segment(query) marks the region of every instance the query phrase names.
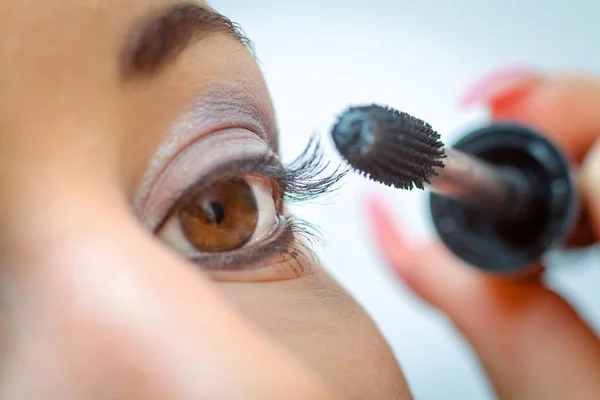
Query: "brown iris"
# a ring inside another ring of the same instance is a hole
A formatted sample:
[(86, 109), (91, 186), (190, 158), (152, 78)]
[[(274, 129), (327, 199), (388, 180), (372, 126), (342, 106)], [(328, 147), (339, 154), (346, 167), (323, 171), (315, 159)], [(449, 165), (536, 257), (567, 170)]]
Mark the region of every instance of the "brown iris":
[(233, 179), (221, 183), (217, 183), (210, 187), (187, 199), (180, 211), (180, 223), (187, 239), (199, 250), (207, 252), (221, 252), (235, 250), (245, 245), (251, 238), (257, 226), (258, 220), (258, 212), (257, 203), (251, 188), (244, 179)]

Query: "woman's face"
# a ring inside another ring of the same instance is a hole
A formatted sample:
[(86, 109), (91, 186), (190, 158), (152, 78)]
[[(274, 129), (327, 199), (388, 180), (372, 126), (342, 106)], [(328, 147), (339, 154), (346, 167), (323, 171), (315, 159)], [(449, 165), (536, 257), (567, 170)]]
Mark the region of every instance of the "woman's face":
[[(317, 153), (308, 151), (301, 160), (309, 164), (282, 166), (277, 159), (277, 131), (273, 110), (263, 78), (239, 31), (202, 2), (181, 4), (173, 0), (146, 0), (82, 1), (57, 0), (40, 2), (2, 1), (0, 7), (0, 306), (2, 313), (0, 399), (42, 398), (193, 398), (193, 384), (208, 384), (211, 368), (209, 357), (226, 343), (251, 349), (252, 342), (240, 344), (236, 329), (214, 330), (212, 325), (229, 317), (229, 305), (248, 324), (291, 352), (349, 399), (393, 399), (406, 392), (406, 385), (391, 351), (365, 312), (328, 276), (307, 249), (302, 226), (285, 214), (285, 199), (300, 199), (327, 189), (328, 181), (310, 176), (318, 166)], [(234, 384), (252, 370), (250, 366), (227, 377), (216, 376)], [(233, 364), (242, 366), (244, 353)], [(226, 301), (211, 306), (217, 297)]]

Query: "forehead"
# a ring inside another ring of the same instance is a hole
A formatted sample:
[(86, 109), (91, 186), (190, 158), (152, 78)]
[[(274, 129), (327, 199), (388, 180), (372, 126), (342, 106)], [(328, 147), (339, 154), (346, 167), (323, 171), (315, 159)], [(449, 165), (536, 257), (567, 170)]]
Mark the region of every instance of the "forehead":
[[(135, 28), (135, 23), (141, 20), (154, 10), (159, 10), (179, 2), (175, 0), (21, 0), (17, 1), (1, 0), (0, 8), (0, 57), (26, 52), (30, 53), (35, 51), (51, 53), (59, 52), (69, 45), (81, 45), (75, 50), (84, 51), (89, 47), (102, 47), (103, 44), (107, 45), (114, 44), (115, 39), (121, 39)], [(204, 1), (188, 1), (188, 3), (207, 5)]]
[[(174, 9), (202, 7), (210, 7), (205, 2), (173, 0), (22, 0), (18, 1), (0, 0), (0, 132), (33, 131), (47, 130), (43, 127), (71, 124), (77, 119), (77, 126), (96, 126), (98, 121), (102, 122), (102, 127), (121, 132), (128, 131), (121, 126), (143, 118), (155, 124), (158, 117), (172, 118), (194, 98), (198, 96), (209, 86), (235, 79), (252, 84), (246, 89), (265, 102), (271, 104), (263, 78), (250, 52), (231, 31), (210, 29), (211, 16), (202, 24), (194, 26), (205, 33), (201, 41), (185, 47), (185, 58), (181, 55), (169, 62), (169, 67), (133, 85), (122, 77), (124, 54), (132, 54), (128, 47), (138, 35)], [(159, 34), (144, 37), (157, 37), (150, 49), (157, 48), (166, 36)], [(170, 26), (180, 33), (181, 24), (174, 24), (171, 18)], [(127, 113), (141, 118), (123, 118)], [(159, 116), (148, 110), (161, 109)]]
[[(54, 66), (68, 62), (71, 67), (83, 67), (87, 60), (96, 69), (108, 58), (112, 59), (135, 29), (154, 13), (181, 2), (174, 0), (52, 0), (38, 1), (34, 0), (14, 1), (2, 0), (0, 4), (0, 68), (3, 73), (11, 73), (11, 67), (17, 66), (21, 69), (28, 66), (39, 68), (41, 62), (46, 74), (57, 73), (60, 77), (60, 70), (53, 71)], [(203, 1), (186, 1), (207, 6)]]
[[(177, 3), (177, 0), (53, 0), (40, 1), (36, 0), (27, 0), (15, 1), (3, 0), (0, 4), (0, 31), (13, 31), (17, 28), (32, 27), (47, 28), (59, 22), (60, 31), (67, 31), (71, 28), (85, 22), (99, 23), (107, 26), (116, 25), (133, 17), (141, 15), (149, 10), (168, 6)], [(190, 2), (207, 6), (206, 1), (192, 0)]]
[[(0, 8), (0, 114), (9, 113), (9, 109), (25, 105), (38, 106), (37, 102), (50, 94), (55, 102), (60, 102), (61, 96), (70, 97), (75, 91), (101, 94), (114, 86), (117, 81), (118, 59), (124, 46), (134, 33), (153, 16), (182, 1), (170, 0), (80, 0), (13, 1), (1, 0)], [(203, 1), (185, 1), (189, 3), (207, 6)]]

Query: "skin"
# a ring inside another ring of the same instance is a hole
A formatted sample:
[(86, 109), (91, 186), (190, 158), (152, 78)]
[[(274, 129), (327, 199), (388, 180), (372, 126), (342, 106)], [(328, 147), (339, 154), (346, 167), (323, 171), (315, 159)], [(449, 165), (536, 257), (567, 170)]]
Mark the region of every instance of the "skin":
[[(148, 230), (155, 214), (140, 203), (174, 143), (167, 133), (193, 100), (218, 84), (242, 78), (251, 84), (243, 89), (270, 105), (269, 95), (254, 59), (242, 45), (225, 34), (214, 34), (184, 52), (168, 69), (142, 83), (124, 85), (115, 74), (116, 55), (133, 22), (167, 1), (149, 0), (83, 2), (56, 0), (33, 4), (4, 1), (0, 5), (0, 310), (2, 314), (0, 336), (0, 399), (15, 399), (388, 399), (411, 398), (399, 366), (373, 323), (357, 304), (317, 265), (298, 276), (258, 281), (243, 278), (214, 280), (201, 266), (188, 262)], [(565, 399), (575, 391), (585, 399), (599, 397), (600, 344), (566, 303), (534, 280), (519, 284), (494, 281), (477, 273), (448, 256), (438, 244), (422, 257), (400, 239), (393, 226), (384, 222), (385, 208), (376, 202), (370, 209), (377, 237), (399, 274), (424, 299), (447, 313), (473, 344), (503, 399)], [(600, 100), (600, 87), (592, 78), (552, 77), (535, 80), (535, 89), (526, 96), (493, 101), (494, 117), (511, 117), (527, 123), (540, 124), (582, 162), (582, 185), (592, 204), (590, 213), (598, 222), (597, 157), (587, 155), (600, 123), (591, 106)], [(518, 364), (505, 356), (513, 351), (522, 356)], [(550, 325), (557, 336), (540, 340)]]
[[(532, 266), (536, 274), (515, 281), (489, 276), (458, 260), (437, 242), (421, 244), (412, 242), (408, 232), (392, 219), (391, 214), (381, 198), (371, 198), (366, 205), (378, 243), (397, 275), (422, 299), (448, 316), (473, 347), (501, 399), (544, 400), (575, 398), (584, 400), (600, 398), (600, 341), (593, 331), (567, 302), (543, 284), (543, 265)], [(529, 72), (516, 79), (512, 75), (480, 95), (478, 101), (489, 106), (493, 120), (518, 122), (533, 127), (555, 141), (574, 162), (585, 207), (584, 225), (577, 229), (573, 236), (588, 237), (587, 243), (578, 241), (578, 245), (596, 243), (600, 238), (600, 116), (595, 107), (600, 101), (600, 81), (594, 77), (570, 73), (560, 73), (544, 76)], [(587, 231), (591, 236), (578, 234)]]
[(190, 106), (189, 102), (214, 86), (240, 78), (249, 84), (244, 88), (271, 109), (269, 96), (257, 64), (246, 48), (226, 34), (212, 34), (183, 52), (172, 66), (140, 83), (123, 84), (115, 73), (120, 46), (136, 20), (170, 1), (140, 0), (89, 2), (54, 0), (34, 4), (6, 1), (0, 2), (0, 222), (0, 307), (2, 326), (0, 337), (0, 399), (15, 399), (321, 399), (409, 398), (406, 382), (388, 346), (369, 317), (318, 265), (297, 277), (258, 282), (241, 279), (212, 281), (201, 267), (185, 260), (146, 229), (153, 213), (137, 206), (173, 143), (168, 135), (171, 126)]

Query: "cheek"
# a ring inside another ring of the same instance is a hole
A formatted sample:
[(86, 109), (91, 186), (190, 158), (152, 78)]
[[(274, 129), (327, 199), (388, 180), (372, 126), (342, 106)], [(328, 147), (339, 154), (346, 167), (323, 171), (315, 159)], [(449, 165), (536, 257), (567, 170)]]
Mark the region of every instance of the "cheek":
[[(288, 365), (274, 358), (260, 338), (250, 331), (222, 301), (218, 291), (192, 267), (184, 263), (145, 234), (124, 215), (107, 213), (105, 218), (93, 219), (86, 228), (69, 229), (51, 240), (40, 233), (33, 242), (45, 244), (45, 251), (36, 251), (30, 245), (28, 255), (8, 266), (0, 256), (0, 263), (4, 268), (0, 273), (0, 399), (77, 399), (132, 398), (131, 393), (136, 393), (135, 399), (183, 399), (212, 398), (231, 389), (228, 377), (234, 377), (241, 388), (250, 387), (266, 379), (259, 370), (249, 375), (250, 361), (261, 359), (267, 371), (275, 360), (286, 374)], [(234, 332), (239, 341), (232, 344), (225, 332)], [(30, 393), (34, 381), (35, 394)], [(228, 398), (241, 398), (238, 394)]]
[(356, 302), (320, 268), (317, 273), (294, 280), (266, 283), (219, 283), (219, 288), (243, 313), (276, 340), (285, 345), (306, 361), (341, 391), (346, 399), (393, 398), (401, 393), (408, 393), (407, 386), (398, 364), (389, 347), (371, 320)]

